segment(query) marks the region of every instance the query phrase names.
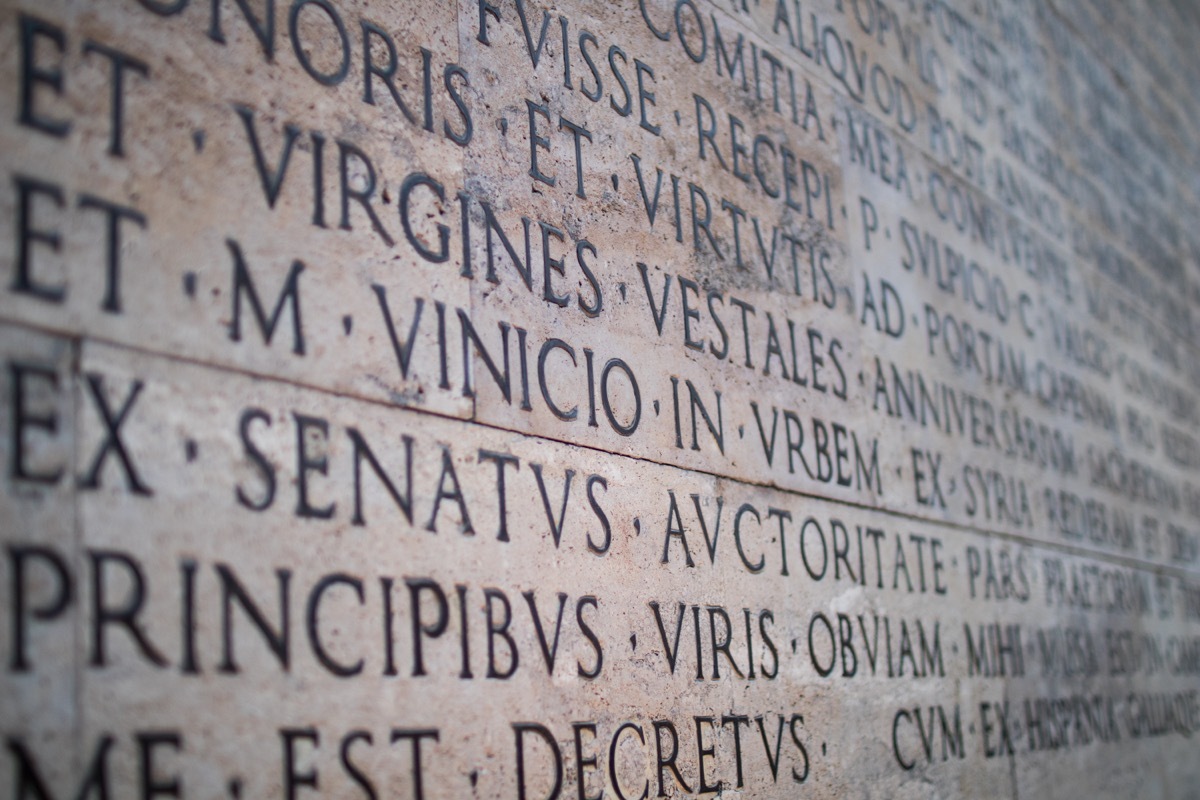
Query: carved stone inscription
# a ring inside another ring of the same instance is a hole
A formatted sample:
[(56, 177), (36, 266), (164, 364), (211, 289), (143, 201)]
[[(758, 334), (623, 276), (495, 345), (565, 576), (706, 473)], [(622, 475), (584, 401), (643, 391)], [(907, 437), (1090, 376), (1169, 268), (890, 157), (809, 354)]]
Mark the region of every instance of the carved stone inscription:
[(1189, 10), (1011, 2), (708, 0), (366, 2), (362, 0), (11, 0), (0, 9), (0, 213), (9, 222), (0, 244), (0, 533), (1, 791), (15, 798), (482, 798), (1188, 796), (1200, 782), (1200, 384), (1196, 308), (1200, 152)]

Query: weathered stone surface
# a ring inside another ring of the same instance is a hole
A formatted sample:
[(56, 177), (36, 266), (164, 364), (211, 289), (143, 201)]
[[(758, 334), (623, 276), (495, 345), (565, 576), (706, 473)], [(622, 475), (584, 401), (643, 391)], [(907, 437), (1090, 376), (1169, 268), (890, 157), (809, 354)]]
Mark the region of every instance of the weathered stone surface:
[(1043, 5), (638, 1), (606, 3), (123, 0), (99, 5), (12, 2), (0, 18), (7, 111), (0, 126), (0, 213), (12, 222), (0, 245), (4, 584), (0, 785), (15, 796), (278, 797), (1038, 796), (1187, 797), (1200, 779), (1191, 750), (1200, 718), (1200, 427), (1194, 310), (1197, 294), (1195, 90), (1182, 78), (1196, 65), (1180, 10)]

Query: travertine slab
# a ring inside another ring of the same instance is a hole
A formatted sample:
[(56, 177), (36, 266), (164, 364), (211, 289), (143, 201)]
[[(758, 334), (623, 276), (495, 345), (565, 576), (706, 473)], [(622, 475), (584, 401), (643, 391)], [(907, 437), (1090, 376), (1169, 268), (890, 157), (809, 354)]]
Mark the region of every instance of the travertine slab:
[(2, 691), (0, 785), (14, 797), (844, 797), (1188, 796), (1200, 782), (1192, 741), (1200, 722), (1200, 375), (1193, 309), (1197, 296), (1195, 91), (1183, 9), (935, 3), (651, 0), (620, 2), (280, 0), (128, 0), (99, 4), (13, 1), (1, 9), (0, 214), (10, 221), (0, 245)]
[[(113, 781), (133, 784), (134, 739), (149, 729), (180, 738), (167, 762), (195, 794), (221, 793), (229, 781), (242, 781), (246, 793), (279, 793), (280, 768), (262, 768), (290, 740), (299, 763), (315, 765), (329, 791), (349, 791), (353, 776), (329, 754), (356, 730), (364, 774), (409, 786), (418, 772), (432, 797), (463, 794), (473, 770), (485, 797), (517, 793), (515, 726), (534, 722), (550, 731), (573, 778), (572, 723), (598, 726), (600, 770), (588, 786), (605, 786), (606, 745), (625, 722), (680, 739), (680, 774), (688, 787), (700, 780), (695, 717), (716, 754), (705, 759), (705, 781), (734, 783), (740, 746), (746, 792), (760, 794), (801, 781), (828, 792), (906, 792), (902, 765), (937, 783), (1008, 791), (1012, 760), (1045, 782), (1065, 768), (1048, 753), (1118, 745), (1125, 758), (1106, 757), (1105, 778), (1190, 744), (1176, 735), (1140, 742), (1144, 697), (1179, 696), (1187, 731), (1195, 723), (1196, 632), (1186, 600), (1198, 590), (1192, 580), (1019, 544), (498, 431), (467, 438), (467, 424), (356, 401), (101, 346), (84, 345), (79, 368), (114, 387), (144, 382), (123, 441), (151, 496), (130, 496), (114, 463), (79, 501), (78, 551), (54, 544), (28, 561), (42, 568), (57, 556), (74, 599), (59, 613), (31, 623), (23, 652), (30, 671), (6, 677), (7, 691), (20, 695), (73, 640), (85, 654), (77, 672), (80, 737), (57, 742), (84, 763), (105, 736), (113, 736)], [(378, 751), (392, 728), (439, 731), (423, 750), (421, 770)], [(658, 779), (651, 754), (632, 727), (620, 770), (625, 786)], [(528, 790), (553, 783), (551, 752), (539, 733), (525, 733)], [(78, 452), (88, 455), (102, 439), (101, 423), (81, 410)], [(364, 456), (369, 450), (411, 510), (411, 523)], [(1079, 701), (1104, 713), (1078, 729), (1070, 713)], [(247, 699), (229, 714), (212, 714), (236, 685)], [(920, 733), (931, 715), (940, 740), (927, 759)], [(102, 609), (132, 614), (132, 623), (96, 624)], [(779, 782), (771, 774), (780, 729), (785, 747)], [(762, 716), (772, 756), (760, 750)], [(495, 469), (506, 463), (503, 493)]]

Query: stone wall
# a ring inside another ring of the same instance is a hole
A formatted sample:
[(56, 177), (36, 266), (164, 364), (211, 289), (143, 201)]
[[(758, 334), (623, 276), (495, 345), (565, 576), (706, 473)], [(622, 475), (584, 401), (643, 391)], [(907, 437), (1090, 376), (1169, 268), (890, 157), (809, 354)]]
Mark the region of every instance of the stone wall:
[(1188, 797), (1200, 786), (1200, 429), (1198, 344), (1200, 161), (1196, 10), (1185, 4), (886, 0), (428, 0), (13, 0), (0, 9), (0, 216), (8, 220), (0, 247), (1, 662), (0, 791), (13, 798), (165, 798)]

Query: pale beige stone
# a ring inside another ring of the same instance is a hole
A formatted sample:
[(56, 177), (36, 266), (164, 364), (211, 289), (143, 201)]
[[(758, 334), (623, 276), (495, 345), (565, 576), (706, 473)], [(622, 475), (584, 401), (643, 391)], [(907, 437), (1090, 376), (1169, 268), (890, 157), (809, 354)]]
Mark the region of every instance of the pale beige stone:
[[(11, 222), (0, 249), (4, 592), (0, 782), (20, 796), (411, 797), (846, 797), (1188, 796), (1195, 785), (1200, 622), (1196, 335), (1194, 96), (1186, 10), (845, 2), (375, 3), (358, 0), (81, 4), (14, 4), (0, 21), (10, 103), (0, 128), (0, 213)], [(119, 224), (119, 285), (107, 281), (105, 201), (137, 209)], [(121, 136), (112, 127), (113, 62), (97, 44), (126, 53)], [(922, 249), (964, 266), (947, 288), (916, 262)], [(1028, 392), (1002, 377), (1001, 344), (1034, 375)], [(939, 416), (922, 420), (918, 380), (931, 389)], [(896, 391), (893, 370), (916, 391), (912, 413)], [(20, 272), (22, 213), (30, 260)]]

